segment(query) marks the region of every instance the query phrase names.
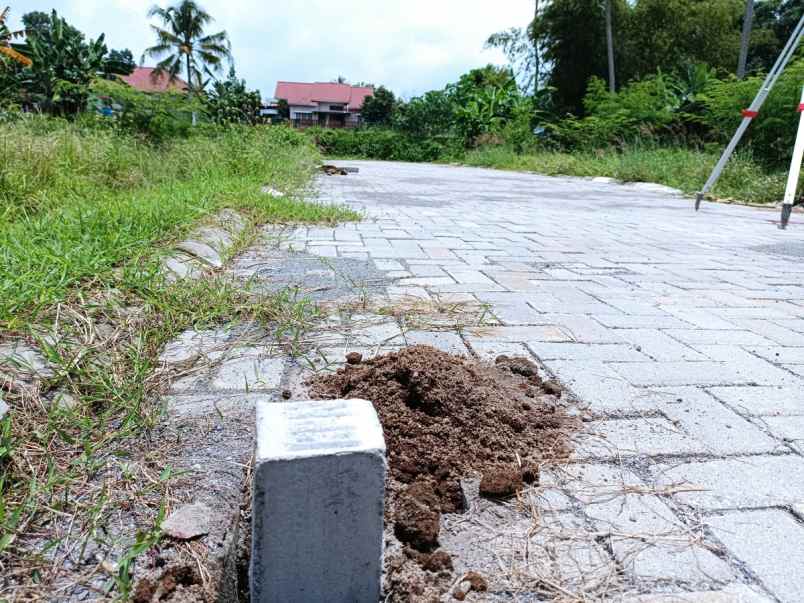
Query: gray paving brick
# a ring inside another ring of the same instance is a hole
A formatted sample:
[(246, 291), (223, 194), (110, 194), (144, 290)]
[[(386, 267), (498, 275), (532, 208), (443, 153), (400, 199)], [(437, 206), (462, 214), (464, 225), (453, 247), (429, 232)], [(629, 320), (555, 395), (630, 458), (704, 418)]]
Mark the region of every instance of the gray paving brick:
[(660, 306), (663, 310), (696, 327), (703, 329), (723, 329), (728, 330), (737, 328), (735, 324), (718, 316), (713, 312), (705, 309), (693, 308), (687, 308), (672, 305), (668, 306)]
[(791, 346), (798, 346), (802, 345), (802, 335), (792, 330), (774, 323), (768, 320), (752, 319), (734, 319), (735, 324), (742, 328), (750, 330), (765, 337), (770, 340), (782, 345)]
[(743, 330), (722, 330), (700, 329), (664, 329), (665, 333), (684, 343), (694, 346), (699, 344), (720, 345), (730, 345), (757, 346), (768, 345), (770, 341), (758, 334)]
[(685, 433), (667, 419), (646, 417), (638, 419), (618, 419), (592, 422), (586, 425), (584, 431), (575, 438), (576, 444), (573, 459), (615, 459), (631, 456), (655, 456), (676, 454), (689, 455), (707, 453), (706, 447)]
[(639, 347), (644, 353), (658, 361), (702, 361), (707, 359), (705, 355), (682, 343), (670, 337), (663, 332), (656, 329), (617, 329), (617, 336)]
[(640, 386), (671, 385), (715, 385), (733, 383), (748, 383), (754, 380), (749, 376), (743, 376), (728, 363), (724, 362), (642, 362), (638, 363), (612, 363), (611, 367), (634, 385)]
[(684, 328), (688, 326), (687, 324), (674, 317), (667, 315), (637, 315), (625, 314), (621, 315), (609, 314), (595, 314), (594, 318), (603, 325), (607, 327), (621, 329), (661, 329)]
[(607, 361), (631, 362), (646, 361), (650, 359), (629, 344), (596, 344), (574, 343), (536, 343), (529, 344), (532, 351), (542, 359), (590, 360)]
[(736, 387), (714, 387), (707, 390), (716, 397), (744, 414), (757, 416), (792, 415), (804, 415), (804, 397), (800, 388), (790, 386), (786, 387), (772, 386), (738, 386)]
[(766, 360), (754, 355), (738, 346), (718, 345), (710, 346), (700, 345), (695, 348), (714, 360), (727, 363), (730, 369), (738, 375), (734, 383), (742, 382), (763, 385), (795, 385), (804, 388), (804, 384), (800, 377), (790, 374), (790, 372), (775, 366)]
[(804, 416), (778, 416), (776, 417), (763, 417), (761, 421), (776, 437), (781, 438), (794, 444), (799, 451), (804, 451)]
[(465, 355), (469, 355), (469, 351), (461, 337), (454, 333), (450, 332), (412, 331), (405, 332), (406, 345), (428, 345), (449, 353)]
[(634, 387), (605, 363), (598, 361), (554, 360), (544, 360), (545, 365), (594, 413), (600, 414), (630, 412), (643, 412), (657, 409), (656, 397), (648, 390)]
[(728, 408), (704, 390), (690, 387), (654, 389), (661, 404), (661, 411), (677, 426), (715, 455), (764, 453), (787, 450), (778, 441), (767, 435), (759, 428)]
[[(481, 339), (485, 339), (491, 341), (501, 341), (525, 343), (534, 342), (565, 342), (572, 341), (572, 337), (563, 329), (557, 326), (549, 325), (538, 325), (536, 326), (503, 326), (486, 329)], [(473, 336), (469, 336), (470, 343), (479, 337)]]
[(689, 462), (650, 468), (658, 484), (669, 487), (685, 484), (698, 488), (702, 491), (681, 492), (674, 495), (682, 502), (700, 508), (709, 510), (766, 507), (793, 504), (804, 500), (804, 458), (796, 455), (780, 456), (755, 456), (700, 462)]
[(798, 603), (804, 590), (804, 572), (800, 571), (804, 566), (804, 527), (789, 514), (779, 510), (761, 510), (763, 511), (734, 512), (708, 518), (707, 522), (711, 527), (716, 537), (724, 543), (732, 554), (748, 565), (750, 569), (779, 600), (788, 603)]
[(773, 363), (790, 364), (804, 364), (804, 347), (788, 347), (776, 346), (766, 347), (752, 346), (747, 348), (753, 353)]
[(763, 590), (756, 586), (752, 587), (738, 582), (734, 582), (721, 589), (700, 591), (659, 592), (643, 595), (637, 595), (619, 599), (617, 603), (771, 603), (771, 599)]

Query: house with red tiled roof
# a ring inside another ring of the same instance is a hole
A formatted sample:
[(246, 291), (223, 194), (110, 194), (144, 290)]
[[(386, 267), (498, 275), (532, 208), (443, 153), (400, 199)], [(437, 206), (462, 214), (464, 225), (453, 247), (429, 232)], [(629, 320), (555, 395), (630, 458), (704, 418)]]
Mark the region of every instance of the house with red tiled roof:
[(154, 77), (155, 68), (145, 67), (137, 67), (130, 75), (120, 76), (123, 81), (138, 90), (146, 92), (185, 91), (189, 88), (186, 82), (180, 78), (176, 78), (173, 82), (169, 81), (169, 77), (164, 73), (160, 73), (158, 76)]
[(316, 82), (312, 83), (290, 82), (281, 81), (277, 83), (275, 94), (276, 99), (286, 101), (289, 108), (289, 118), (294, 125), (303, 127), (316, 125), (324, 127), (355, 127), (361, 123), (361, 111), (366, 98), (373, 95), (374, 89), (369, 86), (353, 86), (348, 84)]

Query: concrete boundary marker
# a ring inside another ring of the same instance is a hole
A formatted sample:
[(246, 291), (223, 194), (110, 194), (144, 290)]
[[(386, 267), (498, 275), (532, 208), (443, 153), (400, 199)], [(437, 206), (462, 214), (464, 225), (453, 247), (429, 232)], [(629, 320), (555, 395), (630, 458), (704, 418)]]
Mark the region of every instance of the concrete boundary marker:
[(253, 526), (250, 576), (251, 600), (258, 603), (315, 602), (376, 602), (380, 598), (383, 540), (384, 487), (386, 467), (385, 446), (381, 425), (372, 404), (364, 400), (327, 400), (280, 403), (260, 402), (257, 407), (257, 444), (253, 490)]

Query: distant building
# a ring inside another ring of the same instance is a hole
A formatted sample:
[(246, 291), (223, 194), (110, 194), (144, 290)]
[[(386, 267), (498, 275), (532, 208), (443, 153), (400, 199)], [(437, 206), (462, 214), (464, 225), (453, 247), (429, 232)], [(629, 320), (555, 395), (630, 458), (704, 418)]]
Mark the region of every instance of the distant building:
[(259, 114), (262, 118), (268, 122), (275, 123), (281, 121), (282, 118), (280, 113), (279, 100), (274, 98), (261, 101), (261, 106)]
[(303, 83), (281, 81), (277, 83), (275, 96), (277, 100), (284, 100), (288, 103), (290, 120), (293, 125), (299, 127), (316, 126), (337, 128), (358, 126), (361, 122), (361, 111), (366, 98), (373, 95), (373, 88), (336, 83)]
[(185, 91), (188, 89), (187, 83), (180, 78), (176, 78), (173, 82), (169, 82), (169, 77), (164, 73), (159, 74), (155, 79), (153, 75), (155, 68), (145, 67), (137, 67), (130, 75), (120, 76), (121, 80), (138, 90), (145, 92)]

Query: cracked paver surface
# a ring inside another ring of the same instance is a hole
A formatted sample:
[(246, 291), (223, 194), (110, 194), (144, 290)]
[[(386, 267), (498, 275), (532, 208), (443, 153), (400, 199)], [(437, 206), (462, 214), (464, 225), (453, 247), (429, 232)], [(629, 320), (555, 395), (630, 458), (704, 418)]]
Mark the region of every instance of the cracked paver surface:
[[(574, 463), (554, 475), (552, 485), (573, 515), (572, 534), (553, 535), (552, 542), (577, 544), (584, 529), (596, 560), (602, 548), (611, 563), (605, 588), (622, 596), (718, 591), (725, 598), (688, 600), (759, 601), (798, 601), (804, 589), (804, 570), (798, 543), (804, 541), (804, 302), (804, 224), (797, 214), (786, 232), (776, 229), (777, 211), (706, 203), (696, 215), (689, 200), (652, 185), (628, 185), (449, 166), (349, 161), (360, 173), (319, 179), (320, 200), (341, 203), (365, 210), (366, 220), (333, 228), (299, 228), (290, 236), (293, 249), (324, 258), (367, 260), (391, 279), (388, 294), (486, 303), (500, 324), (482, 333), (442, 339), (450, 349), (485, 357), (510, 351), (532, 354), (574, 393), (593, 418), (579, 440)], [(518, 552), (514, 546), (495, 561), (514, 572)], [(576, 584), (567, 581), (556, 593), (582, 593)]]

